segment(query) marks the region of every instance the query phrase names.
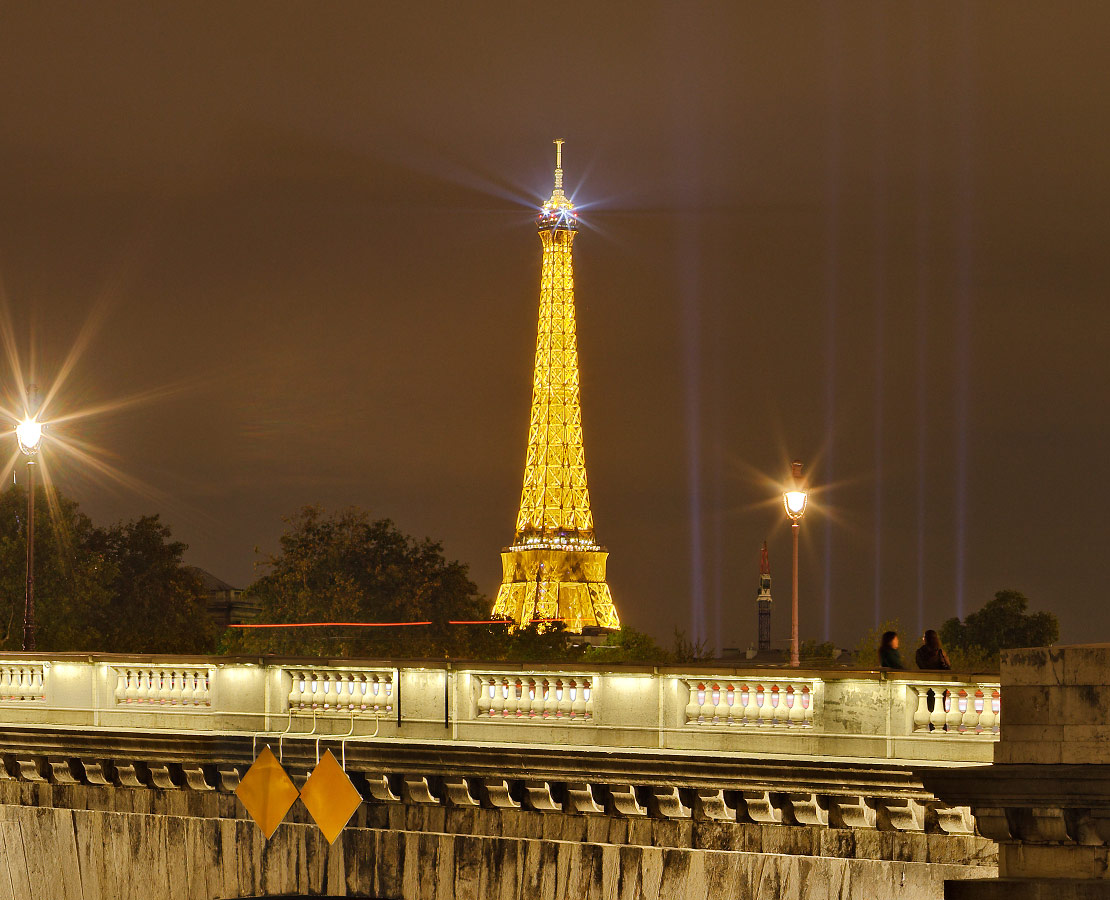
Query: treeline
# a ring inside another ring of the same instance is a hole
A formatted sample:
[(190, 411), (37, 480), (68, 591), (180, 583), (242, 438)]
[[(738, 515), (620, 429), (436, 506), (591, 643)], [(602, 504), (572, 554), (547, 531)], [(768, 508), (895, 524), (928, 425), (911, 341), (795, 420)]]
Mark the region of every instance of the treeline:
[[(428, 622), (423, 627), (222, 629), (209, 618), (202, 582), (183, 562), (185, 547), (155, 515), (104, 527), (95, 525), (70, 498), (40, 488), (36, 495), (35, 547), (37, 646), (39, 650), (138, 653), (210, 653), (340, 657), (462, 658), (511, 661), (668, 664), (698, 661), (711, 656), (705, 645), (676, 630), (671, 648), (664, 648), (648, 635), (627, 626), (607, 636), (605, 646), (591, 647), (561, 627), (510, 629), (503, 624), (449, 624), (487, 621), (491, 604), (470, 579), (466, 565), (445, 558), (441, 544), (404, 535), (392, 522), (356, 509), (327, 514), (318, 507), (306, 507), (287, 519), (277, 552), (260, 560), (261, 576), (243, 592), (260, 607), (260, 623), (347, 622)], [(944, 623), (939, 633), (957, 671), (996, 669), (1002, 648), (1048, 645), (1058, 639), (1058, 620), (1049, 612), (1028, 613), (1028, 600), (1019, 591), (1001, 591), (979, 611)], [(0, 495), (0, 649), (15, 650), (21, 646), (26, 552), (26, 491), (14, 486)], [(911, 651), (919, 635), (906, 634), (895, 621), (862, 635), (853, 655), (853, 664), (870, 669), (876, 665), (879, 634), (887, 629), (901, 632), (904, 648)], [(831, 665), (844, 662), (833, 644), (806, 640), (801, 646), (802, 664)]]
[[(40, 487), (36, 492), (35, 561), (36, 644), (37, 650), (165, 653), (204, 652), (214, 648), (219, 635), (208, 615), (200, 580), (181, 563), (185, 545), (172, 540), (170, 529), (154, 515), (105, 527), (94, 525), (73, 500)], [(26, 568), (26, 490), (14, 486), (0, 495), (0, 649), (15, 650), (22, 647)]]

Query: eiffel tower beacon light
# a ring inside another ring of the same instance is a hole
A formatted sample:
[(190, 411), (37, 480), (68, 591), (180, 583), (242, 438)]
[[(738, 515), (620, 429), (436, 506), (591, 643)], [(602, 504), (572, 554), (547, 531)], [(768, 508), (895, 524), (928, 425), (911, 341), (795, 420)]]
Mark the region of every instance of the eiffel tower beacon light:
[(502, 552), (503, 578), (492, 615), (511, 619), (516, 627), (562, 619), (570, 632), (580, 633), (587, 629), (616, 629), (620, 624), (606, 579), (607, 551), (596, 543), (587, 482), (583, 439), (575, 317), (572, 246), (578, 227), (573, 203), (564, 195), (561, 156), (563, 140), (556, 140), (556, 163), (553, 192), (538, 214), (537, 225), (543, 248), (533, 394), (522, 494), (513, 544)]

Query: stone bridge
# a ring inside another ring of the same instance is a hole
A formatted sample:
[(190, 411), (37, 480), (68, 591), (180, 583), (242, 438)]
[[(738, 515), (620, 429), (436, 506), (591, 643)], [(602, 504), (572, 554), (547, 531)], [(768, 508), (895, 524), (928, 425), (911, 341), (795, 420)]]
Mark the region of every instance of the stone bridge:
[[(55, 655), (48, 658), (6, 655), (0, 662), (0, 897), (86, 900), (329, 895), (420, 900), (646, 900), (650, 898), (941, 898), (945, 881), (995, 876), (998, 845), (978, 834), (969, 808), (944, 804), (925, 786), (931, 776), (990, 763), (999, 732), (1001, 694), (998, 678), (834, 670), (528, 666), (385, 661)], [(357, 788), (359, 807), (330, 845), (300, 798), (267, 840), (234, 792), (265, 746), (299, 789), (329, 750)]]

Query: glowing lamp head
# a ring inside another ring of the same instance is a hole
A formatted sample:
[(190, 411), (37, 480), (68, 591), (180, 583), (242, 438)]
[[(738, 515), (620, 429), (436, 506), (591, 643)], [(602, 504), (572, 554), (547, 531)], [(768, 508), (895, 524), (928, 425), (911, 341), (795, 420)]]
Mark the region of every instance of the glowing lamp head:
[(16, 426), (16, 434), (20, 449), (24, 454), (32, 455), (37, 452), (41, 441), (43, 429), (41, 424), (36, 419), (25, 419)]
[(784, 505), (787, 513), (790, 518), (796, 520), (803, 516), (807, 502), (807, 493), (804, 491), (794, 490), (784, 492)]

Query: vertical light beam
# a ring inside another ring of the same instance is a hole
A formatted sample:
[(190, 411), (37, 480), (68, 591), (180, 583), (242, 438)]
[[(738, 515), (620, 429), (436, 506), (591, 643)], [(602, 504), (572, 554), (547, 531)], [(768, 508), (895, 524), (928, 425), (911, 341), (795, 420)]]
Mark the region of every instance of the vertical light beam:
[[(825, 437), (827, 449), (824, 460), (823, 479), (826, 484), (833, 483), (836, 439), (837, 359), (838, 350), (836, 332), (839, 301), (839, 235), (840, 219), (842, 132), (842, 65), (843, 43), (840, 30), (841, 10), (838, 2), (825, 5), (826, 20), (823, 32), (826, 38), (826, 83), (829, 94), (826, 106), (826, 237), (825, 290), (826, 310)], [(825, 517), (823, 530), (824, 556), (823, 612), (824, 616), (823, 640), (830, 640), (833, 567), (833, 534), (831, 517)], [(826, 501), (832, 500), (827, 492)]]

